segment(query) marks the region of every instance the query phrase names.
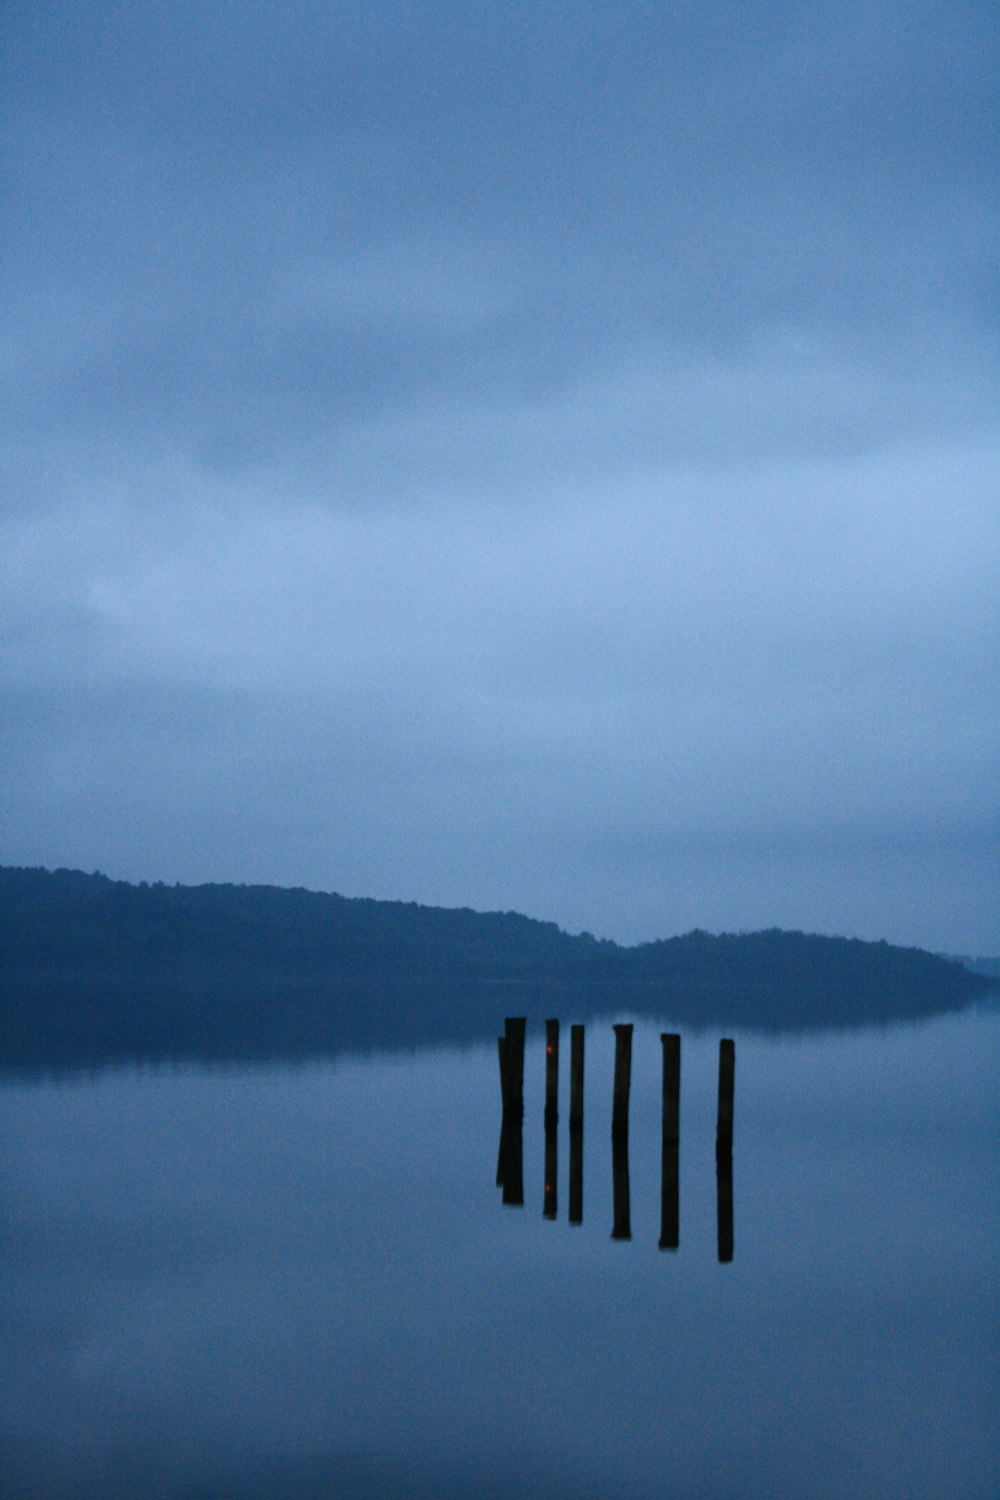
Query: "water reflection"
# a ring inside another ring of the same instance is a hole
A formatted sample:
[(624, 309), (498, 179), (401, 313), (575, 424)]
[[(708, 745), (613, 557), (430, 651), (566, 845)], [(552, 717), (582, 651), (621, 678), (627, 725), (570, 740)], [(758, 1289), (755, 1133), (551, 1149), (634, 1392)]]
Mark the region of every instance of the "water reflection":
[(546, 1121), (545, 1130), (545, 1170), (543, 1216), (553, 1220), (557, 1217), (558, 1203), (557, 1192), (558, 1156), (557, 1120), (551, 1119)]
[(0, 1275), (15, 1311), (0, 1342), (3, 1495), (162, 1500), (204, 1496), (490, 1500), (612, 1496), (878, 1495), (881, 1500), (964, 1500), (996, 1492), (995, 1203), (989, 1194), (1000, 1016), (845, 1038), (778, 1044), (740, 1035), (741, 1260), (718, 1264), (717, 1227), (726, 1235), (725, 1175), (714, 1159), (720, 1038), (684, 1034), (684, 1253), (661, 1254), (660, 1027), (635, 1026), (629, 1139), (632, 1244), (612, 1241), (611, 1024), (587, 1028), (587, 1228), (567, 1229), (567, 1158), (556, 1224), (541, 1217), (543, 1027), (532, 1025), (525, 1067), (524, 1159), (530, 1212), (499, 1211), (501, 1192), (468, 1194), (470, 1162), (486, 1184), (499, 1136), (497, 1025), (486, 1047), (327, 1067), (121, 1075), (90, 1083), (0, 1090), (3, 1219)]
[(733, 1186), (732, 1157), (730, 1153), (717, 1158), (717, 1225), (718, 1259), (720, 1263), (733, 1262)]
[(502, 1202), (509, 1206), (523, 1206), (524, 1200), (523, 1175), (523, 1135), (521, 1118), (509, 1110), (504, 1112), (502, 1125), (497, 1176), (499, 1185), (502, 1189)]
[(568, 1218), (570, 1223), (578, 1225), (583, 1223), (583, 1127), (581, 1118), (580, 1123), (570, 1128), (569, 1167), (569, 1201)]
[(612, 1142), (613, 1184), (613, 1227), (611, 1236), (613, 1240), (626, 1241), (631, 1239), (630, 1210), (630, 1189), (628, 1147), (628, 1129), (614, 1132)]

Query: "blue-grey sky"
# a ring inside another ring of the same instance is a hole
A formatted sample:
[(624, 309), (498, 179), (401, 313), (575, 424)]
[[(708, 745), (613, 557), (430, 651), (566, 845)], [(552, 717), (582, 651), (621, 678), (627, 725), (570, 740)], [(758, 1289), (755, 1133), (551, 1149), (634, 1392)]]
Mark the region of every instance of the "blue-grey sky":
[(686, 930), (791, 926), (977, 953), (1000, 949), (1000, 629), (1000, 432), (998, 392), (998, 16), (993, 3), (447, 3), (8, 1), (2, 22), (3, 210), (2, 861), (77, 866), (131, 879), (264, 881), (450, 905), (513, 909), (628, 941)]

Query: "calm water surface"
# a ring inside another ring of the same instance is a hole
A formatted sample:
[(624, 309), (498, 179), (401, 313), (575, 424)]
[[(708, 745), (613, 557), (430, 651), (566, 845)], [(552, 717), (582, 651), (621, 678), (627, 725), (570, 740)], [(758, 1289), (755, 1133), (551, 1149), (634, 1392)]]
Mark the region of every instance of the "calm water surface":
[(719, 1264), (714, 1134), (718, 1034), (683, 1033), (679, 1249), (660, 1251), (660, 1028), (636, 1026), (629, 1147), (631, 1240), (612, 1241), (611, 1039), (610, 1023), (588, 1024), (583, 1224), (568, 1223), (567, 1031), (564, 1035), (556, 1219), (544, 1218), (543, 1047), (536, 1034), (526, 1053), (523, 1208), (504, 1207), (496, 1180), (500, 1116), (496, 1045), (305, 1065), (115, 1072), (83, 1080), (6, 1083), (0, 1090), (3, 1197), (0, 1429), (5, 1496), (249, 1496), (779, 1497), (995, 1497), (999, 1488), (996, 1114), (1000, 1017), (989, 1009), (919, 1025), (801, 1039), (737, 1036), (732, 1263)]

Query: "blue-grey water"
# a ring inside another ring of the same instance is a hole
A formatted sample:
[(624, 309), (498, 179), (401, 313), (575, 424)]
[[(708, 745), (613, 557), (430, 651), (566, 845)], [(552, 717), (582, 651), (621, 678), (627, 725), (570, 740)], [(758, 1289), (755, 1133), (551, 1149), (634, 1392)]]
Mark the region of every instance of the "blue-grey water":
[(890, 1029), (768, 1039), (737, 1031), (732, 1263), (719, 1263), (714, 1138), (718, 1033), (683, 1032), (679, 1249), (660, 1251), (660, 1028), (636, 1026), (629, 1144), (631, 1241), (612, 1241), (611, 1024), (588, 1024), (583, 1224), (567, 1222), (567, 1035), (564, 1031), (557, 1219), (544, 1219), (543, 1043), (529, 1034), (525, 1080), (524, 1207), (504, 1207), (496, 1178), (501, 1112), (495, 1044), (294, 1065), (113, 1071), (85, 1078), (9, 1081), (0, 1088), (3, 1208), (0, 1415), (5, 1497), (501, 1497), (859, 1497), (988, 1500), (1000, 1491), (996, 1135), (1000, 1015), (987, 1009)]

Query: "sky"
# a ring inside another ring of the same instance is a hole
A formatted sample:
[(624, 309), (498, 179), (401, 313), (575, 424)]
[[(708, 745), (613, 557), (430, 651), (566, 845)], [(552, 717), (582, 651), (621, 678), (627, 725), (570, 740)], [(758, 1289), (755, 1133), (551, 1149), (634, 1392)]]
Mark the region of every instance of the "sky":
[(795, 927), (974, 954), (1000, 952), (1000, 446), (997, 297), (999, 16), (993, 3), (753, 3), (509, 3), (166, 0), (159, 4), (7, 0), (0, 25), (3, 125), (0, 617), (0, 863), (93, 869), (128, 880), (260, 882), (527, 914), (630, 943), (685, 931)]

